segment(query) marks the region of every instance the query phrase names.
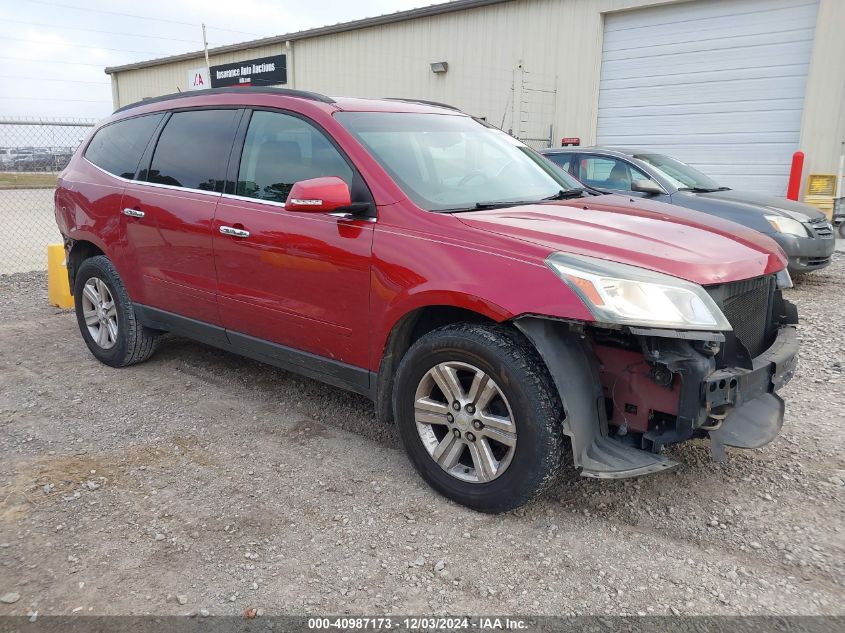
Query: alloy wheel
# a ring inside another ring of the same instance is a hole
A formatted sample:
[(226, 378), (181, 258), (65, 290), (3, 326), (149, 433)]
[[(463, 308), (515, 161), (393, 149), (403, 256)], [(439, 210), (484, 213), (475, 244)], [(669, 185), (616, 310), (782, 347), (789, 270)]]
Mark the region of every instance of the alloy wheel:
[(89, 333), (94, 342), (103, 349), (110, 349), (116, 344), (118, 335), (118, 325), (116, 305), (113, 297), (106, 283), (97, 277), (91, 277), (84, 285), (82, 295), (82, 312)]
[(418, 432), (423, 444), (431, 457), (443, 470), (460, 480), (475, 483), (489, 482), (502, 475), (511, 463), (516, 446), (517, 431), (510, 405), (496, 382), (485, 372), (470, 364), (462, 362), (443, 362), (432, 367), (420, 380), (415, 396), (414, 416)]

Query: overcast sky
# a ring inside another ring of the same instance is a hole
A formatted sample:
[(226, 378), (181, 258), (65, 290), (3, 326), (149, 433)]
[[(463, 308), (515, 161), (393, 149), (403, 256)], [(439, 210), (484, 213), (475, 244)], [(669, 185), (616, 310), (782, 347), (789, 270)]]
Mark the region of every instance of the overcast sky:
[(0, 116), (102, 118), (112, 112), (110, 83), (103, 68), (202, 49), (201, 22), (207, 24), (209, 47), (233, 43), (438, 3), (443, 0), (212, 0), (147, 0), (143, 2), (115, 0), (0, 0)]

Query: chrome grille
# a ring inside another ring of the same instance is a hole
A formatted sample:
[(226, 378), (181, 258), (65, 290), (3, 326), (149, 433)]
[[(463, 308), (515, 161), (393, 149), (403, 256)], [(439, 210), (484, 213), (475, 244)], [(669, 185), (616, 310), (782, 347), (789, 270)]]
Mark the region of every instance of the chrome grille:
[(816, 256), (804, 258), (807, 266), (813, 267), (825, 265), (829, 264), (831, 257), (829, 256)]
[(834, 233), (833, 228), (826, 218), (820, 218), (816, 219), (810, 220), (810, 227), (816, 237), (824, 239), (829, 239), (834, 237)]
[(771, 308), (775, 285), (774, 276), (761, 277), (708, 287), (708, 291), (722, 311), (732, 327), (737, 338), (754, 358), (766, 350), (771, 341)]

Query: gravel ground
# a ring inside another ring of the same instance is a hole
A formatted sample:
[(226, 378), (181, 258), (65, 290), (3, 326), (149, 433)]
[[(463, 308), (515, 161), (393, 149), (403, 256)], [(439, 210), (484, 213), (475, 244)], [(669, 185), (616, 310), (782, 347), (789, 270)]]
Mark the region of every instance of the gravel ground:
[(175, 337), (148, 363), (119, 371), (98, 364), (84, 348), (72, 313), (48, 307), (43, 273), (0, 277), (0, 615), (47, 614), (239, 614), (251, 607), (268, 613), (441, 614), (479, 613), (558, 614), (843, 614), (845, 567), (845, 377), (845, 255), (838, 255), (831, 268), (802, 278), (788, 296), (800, 305), (802, 347), (799, 374), (784, 391), (788, 415), (782, 436), (761, 451), (732, 451), (726, 465), (711, 463), (705, 442), (689, 443), (670, 451), (683, 465), (671, 471), (631, 481), (589, 481), (569, 472), (549, 494), (524, 509), (498, 516), (479, 515), (436, 496), (412, 471), (392, 430), (375, 423), (372, 407), (366, 399)]

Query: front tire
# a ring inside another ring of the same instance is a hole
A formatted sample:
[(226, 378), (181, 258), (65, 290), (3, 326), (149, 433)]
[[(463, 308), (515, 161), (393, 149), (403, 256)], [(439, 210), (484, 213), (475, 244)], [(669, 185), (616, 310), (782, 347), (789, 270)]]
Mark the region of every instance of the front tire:
[(443, 327), (426, 334), (409, 349), (399, 366), (394, 389), (394, 412), (403, 444), (414, 467), (435, 490), (458, 503), (483, 512), (494, 513), (507, 511), (526, 504), (545, 490), (556, 478), (562, 463), (562, 407), (556, 389), (545, 365), (534, 348), (516, 331), (500, 325), (457, 324)]
[(138, 323), (130, 297), (117, 271), (109, 259), (103, 255), (84, 260), (76, 275), (74, 289), (75, 311), (82, 336), (91, 353), (104, 364), (114, 367), (123, 367), (147, 360), (155, 350), (158, 333)]

